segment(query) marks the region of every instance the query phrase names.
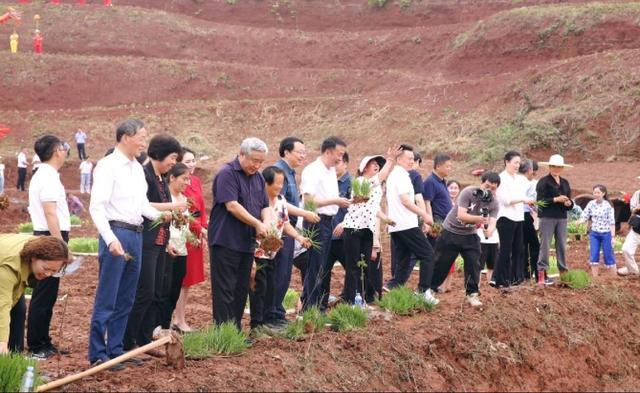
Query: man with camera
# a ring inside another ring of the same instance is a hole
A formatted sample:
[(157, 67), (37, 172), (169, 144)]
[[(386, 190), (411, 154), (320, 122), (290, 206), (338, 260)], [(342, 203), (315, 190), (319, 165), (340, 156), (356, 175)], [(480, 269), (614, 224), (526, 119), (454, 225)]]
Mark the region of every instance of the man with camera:
[(443, 223), (443, 229), (436, 243), (435, 252), (435, 264), (432, 282), (432, 290), (436, 289), (444, 282), (451, 267), (458, 255), (461, 255), (464, 261), (464, 273), (467, 303), (474, 308), (482, 306), (479, 296), (480, 265), (479, 261), (481, 250), (476, 228), (482, 226), (485, 238), (489, 238), (495, 230), (499, 206), (495, 196), (495, 192), (501, 181), (499, 175), (494, 172), (487, 172), (482, 176), (480, 186), (467, 186), (459, 195), (456, 204), (446, 217)]

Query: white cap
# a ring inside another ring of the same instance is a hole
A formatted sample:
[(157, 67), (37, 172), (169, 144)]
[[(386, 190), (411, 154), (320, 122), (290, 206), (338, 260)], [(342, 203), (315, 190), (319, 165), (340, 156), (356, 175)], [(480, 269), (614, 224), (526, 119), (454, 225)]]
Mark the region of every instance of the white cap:
[(550, 166), (563, 167), (568, 167), (570, 168), (574, 166), (566, 164), (565, 165), (564, 159), (561, 155), (557, 154), (553, 154), (550, 158), (548, 162), (540, 162), (537, 164), (542, 165)]
[(386, 159), (381, 155), (374, 155), (372, 156), (365, 156), (361, 161), (358, 168), (360, 173), (363, 173), (367, 165), (370, 161), (375, 159), (378, 163), (381, 169), (385, 165), (386, 161)]

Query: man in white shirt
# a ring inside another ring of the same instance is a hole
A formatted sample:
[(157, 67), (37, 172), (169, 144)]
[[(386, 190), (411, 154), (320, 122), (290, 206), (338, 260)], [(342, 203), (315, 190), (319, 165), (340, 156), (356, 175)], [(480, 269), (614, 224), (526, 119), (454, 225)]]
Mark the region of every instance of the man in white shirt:
[[(66, 199), (66, 193), (58, 172), (65, 162), (66, 155), (60, 139), (53, 135), (44, 135), (35, 142), (34, 149), (37, 157), (41, 157), (42, 161), (39, 165), (39, 170), (33, 175), (29, 187), (29, 212), (33, 226), (33, 234), (37, 236), (54, 236), (68, 243), (70, 226), (70, 216)], [(53, 310), (58, 294), (60, 277), (50, 277), (39, 281), (33, 292), (29, 306), (27, 324), (27, 343), (33, 357), (40, 359), (46, 359), (61, 352), (52, 343), (49, 331)]]
[(75, 139), (78, 151), (80, 161), (81, 160), (85, 160), (87, 157), (85, 150), (85, 146), (87, 137), (86, 133), (81, 129), (79, 128), (75, 134)]
[(332, 220), (340, 207), (348, 207), (350, 203), (348, 199), (340, 197), (335, 166), (340, 161), (346, 150), (346, 143), (337, 137), (329, 137), (323, 141), (321, 148), (321, 155), (313, 162), (304, 168), (301, 177), (301, 191), (305, 201), (313, 200), (318, 207), (317, 212), (321, 219), (318, 224), (310, 224), (305, 221), (305, 227), (318, 230), (318, 235), (316, 239), (321, 245), (319, 249), (313, 248), (309, 251), (309, 261), (303, 287), (303, 308), (307, 309), (312, 306), (320, 306), (323, 287), (322, 283), (326, 274), (331, 271), (327, 266), (328, 254), (331, 245), (332, 231)]
[(42, 163), (42, 161), (37, 153), (36, 152), (33, 156), (31, 164), (32, 164), (32, 176), (35, 175), (35, 174), (40, 167)]
[(427, 226), (433, 225), (432, 216), (415, 204), (415, 191), (408, 172), (414, 165), (414, 152), (411, 146), (402, 144), (400, 148), (401, 152), (396, 159), (397, 164), (391, 172), (387, 180), (387, 202), (389, 219), (395, 222), (395, 226), (389, 226), (389, 230), (392, 240), (392, 250), (397, 262), (393, 277), (386, 285), (387, 289), (404, 285), (411, 274), (410, 258), (413, 253), (420, 262), (420, 284), (426, 286), (424, 293), (425, 299), (435, 305), (439, 302), (432, 294), (431, 285), (434, 265), (433, 250), (418, 222), (419, 215)]
[(28, 149), (25, 147), (23, 147), (17, 156), (17, 170), (18, 170), (17, 189), (19, 191), (25, 191), (25, 183), (26, 179), (28, 162), (27, 157)]
[(4, 175), (5, 165), (2, 161), (2, 157), (0, 157), (0, 193), (1, 195), (4, 191), (4, 186), (5, 180)]
[(87, 156), (81, 163), (79, 167), (81, 175), (80, 190), (81, 193), (90, 193), (91, 187), (91, 176), (93, 168), (93, 165)]
[[(113, 152), (100, 160), (96, 166), (94, 174), (94, 183), (91, 195), (90, 214), (100, 234), (99, 245), (99, 278), (90, 329), (88, 358), (91, 364), (99, 364), (123, 354), (123, 338), (129, 314), (134, 302), (141, 264), (143, 219), (143, 215), (153, 221), (162, 214), (151, 206), (147, 198), (147, 184), (142, 166), (136, 159), (145, 149), (146, 145), (147, 132), (142, 121), (131, 119), (120, 124), (116, 131), (117, 144)], [(164, 215), (166, 221), (170, 219), (170, 212)], [(123, 368), (119, 366), (115, 370)]]

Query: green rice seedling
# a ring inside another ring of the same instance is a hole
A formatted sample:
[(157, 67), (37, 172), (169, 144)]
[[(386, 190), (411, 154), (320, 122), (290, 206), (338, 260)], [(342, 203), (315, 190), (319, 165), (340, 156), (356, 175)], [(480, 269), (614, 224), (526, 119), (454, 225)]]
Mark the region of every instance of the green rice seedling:
[(573, 289), (582, 289), (587, 287), (591, 284), (591, 280), (590, 276), (586, 271), (579, 269), (572, 269), (560, 275), (560, 279), (561, 283)]
[(301, 340), (304, 336), (304, 331), (305, 327), (304, 322), (301, 318), (295, 321), (288, 324), (283, 334), (284, 337), (290, 340), (297, 341)]
[(625, 239), (618, 236), (615, 237), (614, 251), (618, 253), (620, 253), (622, 252), (622, 248), (624, 244), (624, 241)]
[(86, 253), (98, 253), (98, 238), (90, 238), (84, 237), (86, 238), (74, 238), (70, 239), (69, 244), (69, 248), (71, 252)]
[(82, 224), (82, 220), (76, 215), (71, 215), (70, 218), (70, 222), (72, 226), (81, 226)]
[(546, 201), (540, 200), (535, 202), (535, 205), (539, 211), (544, 209), (544, 208), (548, 207), (549, 203)]
[(365, 327), (368, 321), (366, 311), (360, 307), (356, 307), (346, 304), (340, 304), (332, 310), (329, 315), (329, 320), (334, 330), (341, 332), (349, 331), (359, 329)]
[(458, 256), (455, 261), (455, 270), (456, 272), (460, 272), (464, 270), (464, 261), (462, 257)]
[(289, 310), (295, 308), (300, 297), (296, 290), (291, 289), (288, 289), (285, 295), (283, 302), (283, 307), (285, 310)]
[(578, 221), (569, 221), (567, 225), (567, 233), (572, 234), (586, 235), (587, 231), (587, 225), (586, 223), (582, 223)]
[(324, 330), (325, 326), (328, 321), (326, 316), (319, 309), (319, 308), (314, 306), (306, 310), (302, 315), (303, 326), (305, 333), (318, 332)]
[(319, 250), (322, 248), (322, 244), (318, 241), (319, 234), (319, 230), (317, 227), (313, 226), (308, 228), (298, 229), (298, 231), (301, 235), (302, 236), (310, 240), (312, 249)]
[(24, 223), (20, 223), (18, 226), (18, 232), (21, 233), (33, 233), (33, 224), (30, 222), (26, 222)]
[(550, 275), (555, 275), (559, 273), (557, 258), (554, 256), (549, 256), (549, 268), (547, 272)]
[(314, 212), (314, 213), (317, 211), (318, 207), (317, 203), (312, 199), (305, 198), (303, 206), (303, 209), (307, 211)]
[(412, 290), (402, 285), (401, 287), (393, 288), (379, 300), (376, 302), (379, 306), (398, 315), (410, 315), (416, 312), (423, 311), (432, 311), (435, 306), (425, 300), (423, 296), (415, 294)]
[(26, 371), (28, 366), (34, 366), (34, 387), (33, 391), (35, 391), (39, 382), (37, 362), (36, 360), (25, 357), (18, 354), (10, 353), (11, 354), (0, 355), (0, 391), (5, 392), (16, 392), (20, 391), (23, 376)]
[(227, 322), (220, 325), (211, 326), (202, 331), (186, 334), (183, 338), (183, 346), (186, 358), (201, 358), (210, 357), (216, 355), (233, 355), (243, 353), (248, 347), (245, 334), (238, 330), (234, 323)]
[(370, 199), (372, 191), (372, 186), (370, 181), (363, 177), (358, 178), (352, 178), (351, 185), (351, 191), (354, 204), (355, 203), (366, 203)]

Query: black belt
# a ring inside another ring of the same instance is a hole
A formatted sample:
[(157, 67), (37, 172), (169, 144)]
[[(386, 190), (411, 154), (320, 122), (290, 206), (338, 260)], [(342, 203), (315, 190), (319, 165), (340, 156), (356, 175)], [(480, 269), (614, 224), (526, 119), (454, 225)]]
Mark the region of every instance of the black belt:
[(138, 233), (142, 233), (144, 228), (143, 225), (135, 225), (120, 221), (114, 220), (110, 221), (109, 220), (109, 224), (114, 227), (130, 230)]

